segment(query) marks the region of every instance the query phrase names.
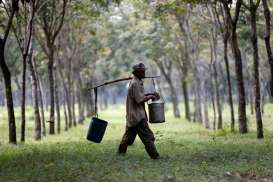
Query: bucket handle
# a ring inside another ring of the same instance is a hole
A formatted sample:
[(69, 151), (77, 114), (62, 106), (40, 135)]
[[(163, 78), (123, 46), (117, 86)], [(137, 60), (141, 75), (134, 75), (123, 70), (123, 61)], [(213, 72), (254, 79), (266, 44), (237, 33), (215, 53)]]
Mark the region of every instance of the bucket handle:
[[(165, 100), (162, 94), (161, 93), (161, 89), (158, 87), (159, 92), (157, 93), (160, 95), (160, 99), (165, 103)], [(157, 92), (154, 78), (152, 78), (153, 86), (154, 86), (154, 90)]]

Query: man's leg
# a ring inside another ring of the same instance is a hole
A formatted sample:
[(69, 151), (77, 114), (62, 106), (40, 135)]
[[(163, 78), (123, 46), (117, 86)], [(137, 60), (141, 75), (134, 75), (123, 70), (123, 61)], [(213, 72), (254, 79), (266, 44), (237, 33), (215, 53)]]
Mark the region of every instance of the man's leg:
[(158, 153), (156, 148), (154, 144), (155, 138), (153, 133), (149, 127), (147, 122), (145, 121), (143, 121), (138, 124), (140, 125), (137, 125), (136, 131), (144, 145), (147, 152), (151, 158), (155, 159), (159, 157), (159, 153)]
[(126, 153), (128, 145), (132, 144), (133, 143), (136, 136), (136, 132), (134, 127), (127, 127), (126, 125), (126, 129), (120, 144), (118, 149), (118, 153)]
[(128, 141), (128, 145), (130, 146), (133, 145), (134, 142), (136, 138), (136, 134), (137, 135), (135, 131), (135, 137), (130, 138), (130, 141)]

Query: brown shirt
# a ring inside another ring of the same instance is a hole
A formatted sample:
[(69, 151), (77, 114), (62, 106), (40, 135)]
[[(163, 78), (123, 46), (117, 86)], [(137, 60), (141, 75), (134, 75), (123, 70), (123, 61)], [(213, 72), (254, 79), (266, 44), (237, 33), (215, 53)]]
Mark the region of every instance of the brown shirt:
[(145, 110), (145, 105), (144, 101), (145, 95), (144, 90), (143, 81), (134, 76), (132, 80), (130, 81), (128, 89), (128, 93), (126, 103), (126, 114), (127, 126), (130, 127), (137, 125), (140, 121), (144, 120), (147, 121), (147, 116)]

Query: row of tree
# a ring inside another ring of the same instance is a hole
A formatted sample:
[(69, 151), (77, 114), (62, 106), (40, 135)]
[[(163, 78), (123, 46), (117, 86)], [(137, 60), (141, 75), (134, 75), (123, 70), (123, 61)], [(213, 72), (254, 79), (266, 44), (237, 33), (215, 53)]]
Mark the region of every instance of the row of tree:
[[(254, 108), (256, 117), (257, 133), (257, 138), (263, 138), (263, 129), (261, 105), (261, 101), (265, 101), (261, 96), (261, 80), (263, 85), (267, 85), (269, 98), (273, 98), (272, 92), (273, 88), (272, 82), (273, 78), (272, 65), (272, 53), (270, 35), (272, 33), (270, 29), (271, 25), (270, 12), (268, 1), (252, 0), (247, 1), (239, 0), (235, 1), (218, 0), (214, 1), (195, 1), (191, 3), (178, 1), (174, 1), (167, 3), (160, 3), (156, 4), (156, 11), (157, 15), (165, 27), (163, 27), (166, 34), (173, 28), (175, 23), (179, 25), (175, 28), (174, 33), (168, 37), (174, 39), (177, 43), (169, 47), (165, 46), (171, 41), (161, 43), (163, 39), (159, 39), (151, 44), (158, 44), (157, 51), (153, 51), (154, 55), (151, 57), (157, 64), (168, 82), (170, 81), (171, 72), (167, 73), (175, 59), (181, 72), (182, 87), (185, 107), (185, 117), (190, 120), (188, 85), (188, 78), (193, 79), (191, 84), (194, 100), (194, 120), (202, 123), (202, 102), (204, 105), (204, 120), (206, 128), (209, 128), (209, 120), (207, 107), (208, 101), (208, 92), (211, 92), (211, 100), (214, 113), (213, 128), (222, 129), (223, 127), (222, 109), (224, 101), (221, 90), (222, 84), (227, 92), (230, 109), (231, 123), (231, 131), (234, 131), (235, 120), (234, 107), (233, 103), (234, 95), (230, 72), (229, 49), (230, 48), (234, 62), (236, 86), (236, 93), (235, 94), (238, 98), (238, 120), (240, 133), (247, 133), (248, 129), (247, 125), (246, 104), (247, 99), (246, 92), (248, 91), (251, 102), (254, 102)], [(176, 94), (171, 83), (169, 84), (173, 98), (174, 112), (175, 116), (179, 117), (177, 99), (174, 98)], [(260, 64), (261, 57), (267, 60), (264, 64), (265, 73), (262, 81), (260, 75), (261, 71)], [(244, 68), (248, 60), (252, 60), (252, 71), (250, 74), (248, 68)], [(221, 59), (225, 67), (226, 74), (219, 78), (219, 73), (223, 75)], [(263, 54), (267, 55), (265, 58), (261, 56), (260, 51), (263, 50)], [(245, 82), (247, 82), (249, 91), (245, 89)], [(244, 72), (246, 72), (248, 80), (245, 80)], [(261, 25), (257, 28), (257, 22)], [(258, 44), (259, 39), (263, 41)], [(205, 56), (208, 50), (209, 55)], [(163, 55), (158, 55), (159, 51)], [(176, 53), (170, 53), (175, 50)], [(248, 57), (252, 54), (252, 58)], [(191, 72), (192, 76), (188, 73)]]
[[(16, 143), (16, 125), (14, 113), (14, 108), (12, 83), (13, 77), (18, 88), (21, 93), (21, 141), (25, 142), (26, 114), (26, 91), (32, 93), (31, 99), (32, 103), (35, 127), (35, 140), (40, 140), (42, 135), (46, 136), (46, 122), (49, 122), (49, 134), (56, 134), (55, 127), (57, 128), (57, 132), (61, 133), (61, 106), (64, 113), (65, 119), (65, 131), (79, 123), (83, 123), (84, 116), (93, 114), (92, 101), (92, 95), (83, 88), (92, 84), (92, 73), (94, 68), (92, 62), (95, 61), (93, 54), (96, 50), (93, 45), (89, 45), (92, 38), (85, 38), (91, 36), (89, 25), (99, 13), (99, 9), (107, 6), (107, 4), (99, 3), (93, 3), (91, 7), (89, 2), (61, 0), (56, 1), (49, 0), (45, 1), (33, 0), (26, 1), (12, 0), (12, 1), (0, 1), (1, 21), (1, 29), (4, 33), (1, 37), (1, 53), (0, 62), (5, 88), (5, 100), (8, 111), (9, 131), (9, 139), (10, 143)], [(45, 118), (44, 105), (50, 106), (49, 119)], [(31, 84), (26, 80), (28, 75), (31, 79)], [(91, 55), (88, 60), (81, 57)], [(29, 85), (32, 90), (27, 90)]]
[[(174, 117), (181, 117), (179, 106), (181, 94), (183, 99), (185, 118), (189, 121), (204, 123), (206, 128), (220, 129), (224, 128), (223, 113), (223, 108), (227, 102), (230, 109), (230, 130), (234, 131), (238, 119), (240, 133), (248, 133), (246, 107), (249, 102), (251, 112), (255, 112), (257, 127), (257, 138), (263, 138), (262, 114), (264, 104), (273, 99), (273, 67), (271, 29), (272, 2), (265, 0), (236, 0), (219, 0), (201, 1), (197, 0), (147, 1), (103, 1), (33, 0), (25, 1), (13, 0), (11, 1), (0, 1), (1, 36), (0, 63), (3, 79), (0, 85), (0, 105), (5, 99), (8, 112), (9, 122), (9, 139), (10, 143), (16, 143), (16, 132), (13, 95), (19, 90), (21, 94), (21, 141), (25, 141), (26, 104), (32, 103), (35, 123), (35, 139), (40, 140), (42, 135), (46, 135), (46, 122), (49, 122), (49, 134), (55, 134), (55, 128), (61, 133), (61, 110), (64, 116), (65, 130), (78, 123), (82, 123), (85, 116), (94, 114), (92, 94), (84, 89), (98, 82), (124, 76), (129, 76), (131, 65), (140, 60), (144, 61), (149, 67), (150, 74), (156, 75), (160, 73), (164, 79), (158, 84), (165, 97), (172, 102)], [(109, 89), (100, 89), (103, 105), (107, 106), (108, 99), (112, 97), (113, 103), (126, 94), (126, 87), (122, 83)], [(45, 119), (45, 111), (49, 106), (49, 118)], [(234, 103), (238, 103), (238, 112), (235, 112)], [(16, 86), (16, 90), (11, 88), (13, 82)], [(211, 117), (209, 110), (211, 106), (213, 113)], [(212, 127), (210, 121), (212, 117)]]

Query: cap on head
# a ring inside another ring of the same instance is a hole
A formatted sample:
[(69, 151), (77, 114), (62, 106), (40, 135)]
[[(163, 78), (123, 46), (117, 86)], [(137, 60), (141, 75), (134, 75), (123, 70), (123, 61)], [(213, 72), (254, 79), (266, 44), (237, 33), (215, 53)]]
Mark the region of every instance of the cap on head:
[(146, 69), (145, 65), (143, 63), (139, 63), (137, 64), (132, 67), (133, 71), (133, 72), (138, 71), (145, 71)]

